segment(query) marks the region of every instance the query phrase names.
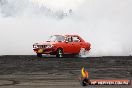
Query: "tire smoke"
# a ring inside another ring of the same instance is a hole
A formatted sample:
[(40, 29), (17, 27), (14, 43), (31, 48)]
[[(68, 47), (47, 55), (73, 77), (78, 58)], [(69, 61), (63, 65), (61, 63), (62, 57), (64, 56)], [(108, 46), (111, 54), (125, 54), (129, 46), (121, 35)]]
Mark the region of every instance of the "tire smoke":
[(87, 41), (91, 43), (91, 48), (90, 53), (86, 56), (110, 56), (125, 55), (127, 56), (132, 54), (132, 39), (131, 41), (132, 35), (131, 36), (132, 30), (132, 9), (132, 5), (131, 7), (132, 1), (130, 0), (121, 0), (123, 1), (117, 0), (63, 0), (0, 0), (0, 31), (1, 29), (0, 36), (1, 43), (0, 46), (0, 55), (32, 54), (33, 54), (32, 47), (33, 43), (46, 40), (50, 35), (55, 34), (78, 34)]

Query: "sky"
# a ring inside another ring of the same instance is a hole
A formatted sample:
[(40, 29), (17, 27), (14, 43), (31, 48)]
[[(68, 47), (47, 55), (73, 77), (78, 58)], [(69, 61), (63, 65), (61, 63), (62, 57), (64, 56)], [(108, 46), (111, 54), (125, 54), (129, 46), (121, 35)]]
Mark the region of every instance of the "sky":
[(79, 35), (87, 41), (91, 43), (91, 49), (88, 55), (91, 56), (109, 56), (121, 55), (125, 56), (132, 55), (132, 20), (132, 1), (130, 0), (0, 0), (0, 55), (30, 55), (35, 54), (32, 49), (32, 45), (37, 42), (45, 41), (50, 35), (57, 34), (77, 34)]

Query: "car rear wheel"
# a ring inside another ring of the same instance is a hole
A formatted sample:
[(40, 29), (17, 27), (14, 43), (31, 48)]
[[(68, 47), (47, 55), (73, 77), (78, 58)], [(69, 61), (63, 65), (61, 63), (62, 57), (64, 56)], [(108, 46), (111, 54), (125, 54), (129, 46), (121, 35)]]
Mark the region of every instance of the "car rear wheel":
[(85, 57), (86, 55), (86, 49), (85, 48), (81, 48), (80, 50), (79, 57)]
[(63, 56), (63, 51), (60, 47), (59, 49), (57, 49), (56, 57), (58, 58), (62, 58)]
[(42, 55), (41, 53), (37, 53), (37, 57), (40, 57), (41, 59)]

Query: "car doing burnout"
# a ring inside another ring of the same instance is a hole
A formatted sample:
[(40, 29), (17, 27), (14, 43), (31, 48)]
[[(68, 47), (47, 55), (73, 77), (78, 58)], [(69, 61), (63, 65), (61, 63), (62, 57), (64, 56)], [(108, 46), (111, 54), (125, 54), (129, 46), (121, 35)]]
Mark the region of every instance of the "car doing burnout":
[(89, 51), (90, 49), (90, 44), (89, 42), (85, 42), (80, 36), (76, 35), (55, 35), (51, 36), (48, 40), (44, 42), (38, 43), (33, 44), (33, 48), (34, 52), (36, 52), (38, 57), (42, 57), (42, 54), (45, 54), (56, 55), (56, 57), (63, 57), (64, 54), (68, 54), (77, 55), (79, 54), (81, 49), (86, 49), (84, 50)]

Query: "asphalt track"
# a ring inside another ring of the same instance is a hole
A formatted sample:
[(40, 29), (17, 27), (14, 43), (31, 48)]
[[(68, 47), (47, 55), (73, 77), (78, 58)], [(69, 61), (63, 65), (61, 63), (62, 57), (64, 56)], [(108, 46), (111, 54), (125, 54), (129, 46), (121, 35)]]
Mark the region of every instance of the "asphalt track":
[[(0, 56), (0, 88), (84, 88), (80, 85), (79, 78), (81, 74), (80, 71), (82, 67), (85, 67), (89, 72), (89, 78), (92, 79), (132, 79), (132, 57), (130, 56), (124, 57), (126, 56), (119, 56), (97, 57), (79, 58), (75, 58), (67, 57), (63, 58), (47, 57), (43, 56), (43, 58), (39, 58), (35, 56), (31, 55), (13, 55), (11, 56), (8, 55), (4, 56)], [(88, 88), (132, 88), (132, 85), (89, 85), (85, 87)]]

